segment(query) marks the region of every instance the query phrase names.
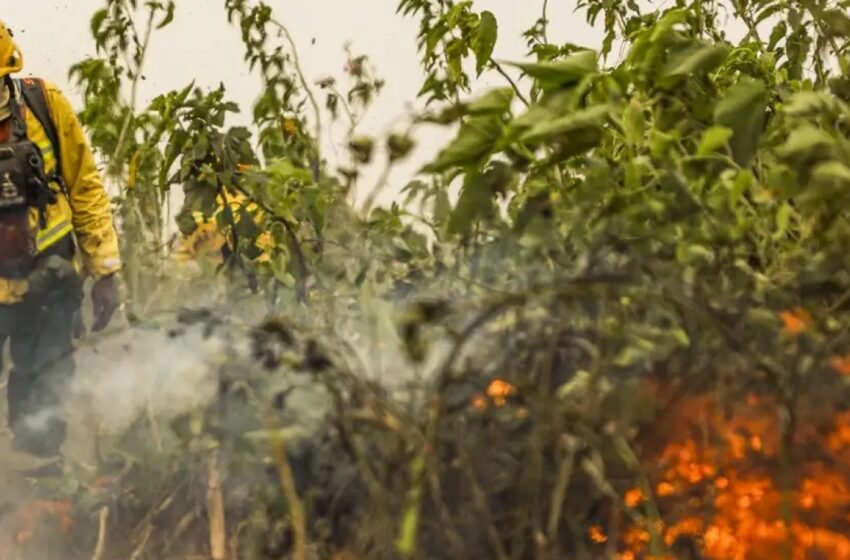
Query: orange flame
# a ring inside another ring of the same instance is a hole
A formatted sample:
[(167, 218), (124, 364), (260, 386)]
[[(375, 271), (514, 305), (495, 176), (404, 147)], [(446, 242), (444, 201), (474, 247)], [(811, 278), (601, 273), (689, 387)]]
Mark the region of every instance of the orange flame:
[(800, 307), (798, 307), (793, 310), (781, 312), (780, 315), (784, 326), (784, 330), (787, 334), (796, 335), (811, 329), (814, 322), (810, 312)]
[[(671, 425), (668, 442), (657, 459), (647, 463), (661, 467), (652, 476), (663, 523), (657, 533), (669, 548), (683, 538), (698, 544), (706, 558), (717, 560), (772, 560), (776, 558), (850, 560), (850, 468), (850, 412), (837, 414), (821, 434), (813, 427), (800, 427), (791, 446), (820, 445), (824, 451), (796, 458), (791, 471), (778, 468), (783, 462), (783, 453), (794, 453), (783, 448), (780, 424), (775, 406), (767, 400), (752, 396), (731, 411), (722, 408), (710, 397), (686, 398), (672, 411), (677, 421)], [(651, 536), (648, 527), (637, 525), (627, 530), (620, 540), (622, 551), (618, 560), (646, 559)], [(626, 495), (626, 504), (632, 507), (640, 494), (630, 490)]]

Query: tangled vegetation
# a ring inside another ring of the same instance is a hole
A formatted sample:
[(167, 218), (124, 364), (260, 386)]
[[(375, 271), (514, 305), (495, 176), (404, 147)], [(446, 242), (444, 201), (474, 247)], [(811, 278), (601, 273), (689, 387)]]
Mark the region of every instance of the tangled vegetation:
[[(581, 0), (577, 13), (607, 32), (602, 45), (552, 44), (546, 10), (527, 33), (528, 61), (495, 61), (498, 19), (469, 0), (399, 0), (399, 13), (418, 20), (425, 111), (385, 139), (360, 136), (358, 120), (384, 86), (363, 56), (350, 55), (346, 77), (307, 84), (287, 29), (266, 3), (224, 0), (229, 20), (242, 32), (246, 62), (263, 80), (250, 127), (227, 127), (226, 115), (237, 110), (224, 87), (207, 93), (191, 84), (137, 110), (134, 96), (152, 34), (172, 21), (176, 3), (107, 0), (91, 21), (99, 56), (76, 65), (70, 74), (85, 93), (84, 123), (122, 196), (117, 200), (133, 322), (147, 326), (174, 300), (163, 295), (174, 273), (165, 200), (168, 189), (183, 188), (184, 206), (173, 219), (187, 236), (206, 218), (228, 233), (232, 249), (211, 273), (228, 278), (222, 302), (180, 312), (168, 329), (202, 328), (225, 342), (212, 372), (218, 390), (207, 405), (172, 419), (143, 418), (109, 444), (96, 483), (60, 487), (62, 508), (46, 516), (74, 529), (51, 526), (64, 557), (128, 558), (529, 559), (850, 559), (850, 263), (844, 251), (850, 243), (850, 1), (682, 0), (649, 9), (633, 1)], [(411, 155), (420, 127), (455, 126), (456, 136), (403, 190), (404, 203), (375, 206), (387, 174), (359, 207), (354, 202), (362, 166), (382, 157), (388, 169)], [(349, 122), (350, 165), (332, 170), (321, 152), (322, 120), (329, 118)], [(470, 99), (472, 83), (488, 70), (503, 75), (505, 85)], [(744, 24), (746, 36), (732, 41), (719, 23), (725, 17)], [(219, 207), (222, 195), (241, 202)]]

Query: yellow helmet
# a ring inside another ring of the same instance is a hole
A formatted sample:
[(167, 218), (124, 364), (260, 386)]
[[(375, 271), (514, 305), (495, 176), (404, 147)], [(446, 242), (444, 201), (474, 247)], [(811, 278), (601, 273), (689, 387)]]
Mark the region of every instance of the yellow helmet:
[(22, 71), (24, 61), (22, 53), (15, 42), (11, 30), (6, 26), (4, 22), (0, 21), (0, 78), (10, 74)]

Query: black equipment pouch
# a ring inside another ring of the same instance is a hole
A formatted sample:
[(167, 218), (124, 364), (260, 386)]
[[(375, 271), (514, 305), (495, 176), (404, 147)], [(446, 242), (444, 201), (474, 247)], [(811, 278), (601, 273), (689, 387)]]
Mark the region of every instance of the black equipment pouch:
[(36, 208), (39, 218), (38, 227), (45, 227), (46, 209), (48, 205), (56, 202), (56, 194), (50, 187), (50, 181), (45, 173), (43, 156), (39, 147), (27, 137), (25, 119), (17, 99), (17, 91), (11, 80), (6, 80), (6, 85), (10, 88), (11, 130), (9, 141), (0, 145), (0, 277), (11, 279), (26, 279), (35, 268), (38, 253), (37, 230), (30, 221), (30, 210)]

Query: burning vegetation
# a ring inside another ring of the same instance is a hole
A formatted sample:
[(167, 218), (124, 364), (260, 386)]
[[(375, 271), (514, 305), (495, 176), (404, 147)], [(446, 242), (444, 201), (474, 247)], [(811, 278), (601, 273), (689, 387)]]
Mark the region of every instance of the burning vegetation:
[[(86, 95), (81, 120), (120, 195), (116, 200), (128, 305), (128, 328), (151, 375), (131, 385), (120, 360), (85, 416), (122, 408), (108, 434), (92, 429), (96, 457), (88, 469), (69, 461), (62, 476), (26, 479), (24, 498), (0, 506), (0, 560), (156, 559), (271, 560), (850, 560), (850, 173), (850, 3), (776, 0), (660, 3), (580, 0), (577, 11), (606, 35), (598, 50), (550, 41), (548, 5), (523, 36), (529, 49), (523, 63), (499, 61), (497, 15), (467, 0), (398, 0), (398, 13), (419, 23), (423, 108), (381, 140), (359, 129), (366, 111), (384, 89), (367, 57), (349, 52), (344, 76), (308, 81), (286, 24), (265, 1), (223, 0), (223, 9), (261, 86), (245, 126), (230, 126), (228, 116), (239, 108), (223, 85), (211, 90), (193, 82), (138, 109), (123, 98), (147, 78), (148, 41), (181, 15), (179, 3), (106, 1), (90, 22), (97, 55), (74, 66), (69, 75)], [(452, 138), (402, 189), (404, 204), (380, 204), (396, 166), (416, 152), (416, 131), (423, 125), (450, 127)], [(472, 85), (487, 72), (505, 83), (471, 99)], [(171, 188), (183, 189), (183, 205), (173, 218), (167, 201)], [(375, 162), (382, 165), (371, 193), (359, 188)], [(326, 142), (349, 148), (332, 165)], [(735, 38), (718, 24), (735, 20), (745, 36)], [(108, 341), (85, 339), (82, 348), (105, 349)]]

